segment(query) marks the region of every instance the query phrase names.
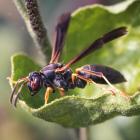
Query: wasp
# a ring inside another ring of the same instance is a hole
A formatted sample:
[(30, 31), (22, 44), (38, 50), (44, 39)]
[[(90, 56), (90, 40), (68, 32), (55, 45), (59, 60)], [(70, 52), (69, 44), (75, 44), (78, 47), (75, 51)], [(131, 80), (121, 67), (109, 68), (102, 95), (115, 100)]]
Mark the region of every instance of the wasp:
[[(63, 49), (65, 38), (69, 25), (71, 17), (71, 13), (65, 13), (60, 17), (58, 22), (56, 26), (56, 31), (55, 44), (53, 47), (50, 62), (44, 67), (39, 71), (35, 71), (30, 73), (27, 77), (22, 78), (17, 81), (12, 91), (12, 92), (10, 100), (16, 107), (18, 97), (21, 92), (22, 88), (25, 86), (27, 86), (30, 92), (31, 96), (35, 95), (39, 92), (42, 87), (46, 87), (46, 90), (44, 98), (46, 104), (47, 104), (49, 97), (49, 95), (52, 93), (57, 89), (62, 97), (66, 93), (64, 92), (69, 90), (70, 89), (81, 88), (85, 88), (85, 87), (88, 83), (101, 84), (107, 84), (111, 86), (112, 88), (115, 87), (111, 84), (115, 84), (125, 82), (126, 80), (122, 74), (118, 71), (110, 67), (103, 65), (99, 65), (91, 64), (82, 66), (79, 68), (77, 68), (74, 73), (70, 67), (77, 62), (91, 53), (101, 48), (107, 43), (113, 40), (123, 36), (127, 33), (127, 31), (126, 27), (120, 27), (113, 30), (105, 34), (99, 38), (97, 39), (86, 48), (78, 55), (72, 59), (66, 64), (59, 63), (59, 59), (62, 51)], [(13, 98), (16, 93), (16, 96), (14, 101)]]

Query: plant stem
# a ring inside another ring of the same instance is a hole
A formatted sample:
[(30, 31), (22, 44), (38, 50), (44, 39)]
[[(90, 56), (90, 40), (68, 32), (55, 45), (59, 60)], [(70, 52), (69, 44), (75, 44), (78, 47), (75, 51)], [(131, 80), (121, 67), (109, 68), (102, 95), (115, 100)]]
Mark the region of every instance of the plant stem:
[(88, 129), (86, 128), (80, 128), (76, 130), (77, 132), (77, 134), (78, 140), (88, 140), (88, 134), (87, 133)]
[(35, 0), (13, 0), (19, 12), (23, 18), (26, 24), (28, 30), (35, 43), (40, 47), (46, 58), (46, 61), (49, 57), (50, 59), (51, 51), (51, 46), (47, 35), (47, 31), (42, 21), (39, 10), (37, 1)]

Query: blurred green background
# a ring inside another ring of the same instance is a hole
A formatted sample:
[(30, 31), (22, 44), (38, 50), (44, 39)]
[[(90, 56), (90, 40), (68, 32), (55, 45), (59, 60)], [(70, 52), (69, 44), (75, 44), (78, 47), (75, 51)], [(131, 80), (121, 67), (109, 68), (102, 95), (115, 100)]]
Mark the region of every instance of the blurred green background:
[[(29, 55), (37, 61), (43, 65), (44, 64), (43, 57), (36, 47), (35, 49), (33, 42), (28, 33), (26, 29), (25, 25), (16, 8), (11, 0), (0, 0), (0, 49), (1, 47), (0, 54), (0, 91), (1, 95), (0, 100), (0, 139), (3, 140), (47, 140), (77, 140), (77, 134), (74, 129), (68, 129), (56, 124), (51, 123), (47, 123), (41, 120), (35, 118), (23, 110), (15, 109), (10, 105), (9, 100), (11, 90), (7, 80), (6, 81), (6, 77), (10, 76), (10, 57), (14, 54), (18, 52), (23, 52)], [(105, 139), (114, 140), (139, 140), (140, 138), (139, 130), (140, 126), (140, 117), (135, 117), (129, 118), (123, 117), (119, 117), (98, 125), (90, 127), (89, 135), (90, 139), (95, 140), (101, 140)], [(123, 0), (72, 0), (74, 1), (66, 0), (40, 0), (39, 3), (43, 19), (48, 30), (48, 34), (52, 43), (52, 38), (54, 31), (54, 27), (56, 24), (58, 16), (65, 12), (74, 10), (81, 6), (88, 5), (86, 4), (100, 3), (110, 5)]]

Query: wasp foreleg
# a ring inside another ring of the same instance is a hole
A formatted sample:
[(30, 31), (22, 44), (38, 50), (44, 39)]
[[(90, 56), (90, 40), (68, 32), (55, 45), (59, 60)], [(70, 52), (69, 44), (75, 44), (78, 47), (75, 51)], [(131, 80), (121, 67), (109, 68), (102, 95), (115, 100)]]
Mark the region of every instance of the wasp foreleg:
[(52, 92), (53, 94), (53, 88), (49, 87), (47, 87), (45, 95), (45, 104), (49, 103), (48, 102), (49, 96)]

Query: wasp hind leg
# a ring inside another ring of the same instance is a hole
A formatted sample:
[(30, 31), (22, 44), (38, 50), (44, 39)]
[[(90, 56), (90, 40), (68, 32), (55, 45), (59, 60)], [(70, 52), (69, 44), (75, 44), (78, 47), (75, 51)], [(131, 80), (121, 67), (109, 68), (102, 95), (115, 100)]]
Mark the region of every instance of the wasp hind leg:
[[(111, 84), (108, 80), (104, 75), (102, 72), (97, 72), (84, 69), (81, 67), (82, 68), (77, 68), (76, 70), (76, 74), (80, 73), (78, 72), (83, 72), (89, 75), (95, 76), (101, 78), (103, 78), (106, 82), (111, 88), (112, 89), (108, 89), (102, 88), (104, 90), (111, 92), (112, 95), (116, 95), (116, 92), (120, 93), (120, 95), (125, 97), (128, 98), (129, 98), (129, 96), (125, 94), (125, 93), (121, 91)], [(93, 83), (99, 86), (97, 83), (96, 83), (91, 79)]]
[(86, 78), (76, 73), (73, 73), (72, 75), (72, 79), (73, 85), (76, 77), (77, 77), (83, 80), (88, 83), (92, 83), (92, 79)]
[(104, 88), (100, 85), (95, 82), (91, 79), (90, 78), (86, 78), (76, 73), (74, 73), (73, 75), (72, 73), (72, 78), (73, 84), (76, 77), (77, 77), (81, 79), (90, 84), (91, 83), (95, 84), (95, 85), (105, 91), (108, 91), (112, 93), (112, 95), (116, 95), (115, 94), (111, 89), (108, 89), (108, 90)]

